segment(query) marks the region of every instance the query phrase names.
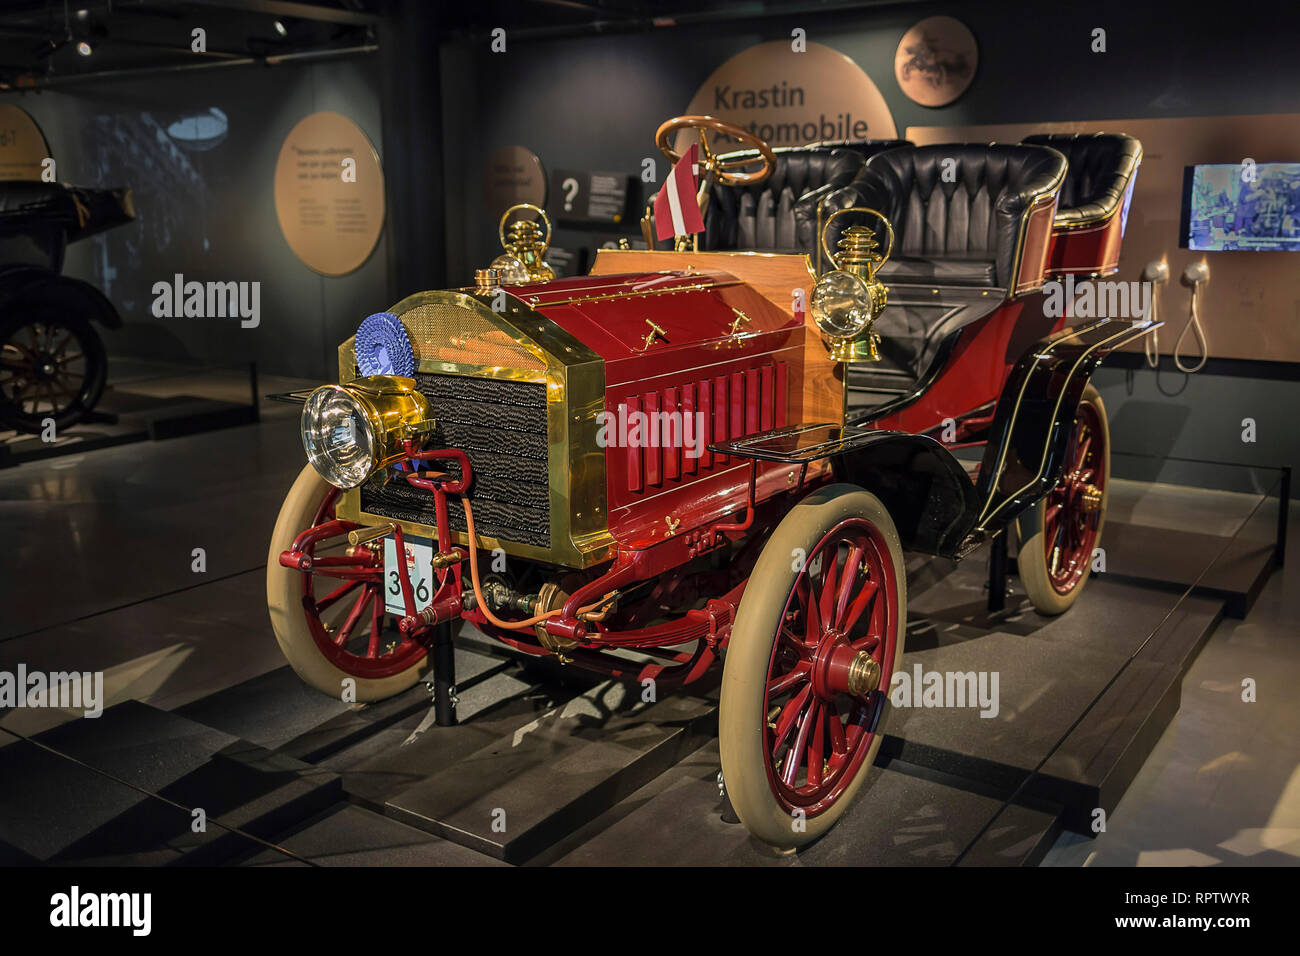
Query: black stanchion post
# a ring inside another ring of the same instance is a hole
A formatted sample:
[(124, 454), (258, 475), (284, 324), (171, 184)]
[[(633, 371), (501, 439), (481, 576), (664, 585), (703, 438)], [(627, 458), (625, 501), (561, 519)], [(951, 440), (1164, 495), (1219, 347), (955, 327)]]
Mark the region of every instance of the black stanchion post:
[(1275, 550), (1276, 563), (1278, 567), (1284, 567), (1289, 516), (1292, 470), (1290, 466), (1286, 466), (1282, 470), (1279, 492), (1279, 507), (1277, 538)]
[(255, 361), (250, 361), (249, 366), (249, 376), (252, 411), (252, 418), (253, 422), (260, 422), (260, 414), (258, 388), (258, 378), (257, 365)]
[(435, 711), (435, 722), (437, 726), (455, 726), (457, 722), (456, 715), (456, 702), (454, 646), (452, 635), (452, 622), (445, 622), (436, 626), (433, 638), (434, 697)]
[(1007, 551), (1007, 534), (1004, 528), (994, 536), (991, 543), (989, 562), (987, 610), (991, 614), (1002, 612), (1006, 605), (1008, 552)]

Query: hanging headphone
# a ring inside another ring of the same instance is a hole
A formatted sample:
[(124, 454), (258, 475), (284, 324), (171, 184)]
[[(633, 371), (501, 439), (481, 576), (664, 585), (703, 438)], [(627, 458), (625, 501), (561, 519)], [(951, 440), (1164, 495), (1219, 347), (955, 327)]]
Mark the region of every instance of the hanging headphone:
[[(1145, 318), (1152, 322), (1157, 322), (1159, 287), (1169, 279), (1169, 267), (1163, 259), (1149, 262), (1142, 273), (1142, 279), (1152, 284), (1151, 296)], [(1158, 327), (1143, 338), (1146, 363), (1154, 369), (1159, 367)]]
[[(1204, 330), (1199, 317), (1198, 296), (1202, 285), (1208, 280), (1209, 274), (1208, 266), (1202, 261), (1188, 264), (1181, 277), (1181, 282), (1192, 288), (1189, 318), (1177, 340), (1172, 354), (1176, 367), (1186, 374), (1192, 374), (1203, 368), (1208, 360), (1208, 344)], [(1189, 331), (1193, 331), (1199, 343), (1201, 357), (1195, 365), (1188, 367), (1183, 364), (1180, 355), (1182, 344)]]

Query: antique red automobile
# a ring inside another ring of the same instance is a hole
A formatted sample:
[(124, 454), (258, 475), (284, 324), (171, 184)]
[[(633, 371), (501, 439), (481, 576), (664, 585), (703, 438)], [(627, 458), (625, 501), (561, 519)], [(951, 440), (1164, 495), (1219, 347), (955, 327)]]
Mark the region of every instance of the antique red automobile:
[[(988, 146), (834, 145), (775, 152), (760, 142), (726, 155), (709, 148), (707, 131), (752, 140), (742, 129), (709, 117), (680, 117), (661, 128), (659, 143), (673, 159), (672, 133), (700, 132), (706, 213), (751, 218), (748, 224), (709, 223), (720, 249), (602, 250), (588, 276), (554, 279), (544, 270), (542, 226), (526, 219), (501, 232), (509, 251), (468, 288), (417, 293), (367, 320), (339, 350), (339, 382), (310, 393), (301, 419), (308, 464), (288, 494), (269, 545), (268, 598), (275, 635), (294, 669), (322, 692), (371, 702), (405, 690), (432, 669), (440, 723), (453, 723), (452, 627), (463, 620), (519, 651), (658, 687), (691, 683), (723, 659), (719, 729), (725, 789), (742, 822), (762, 841), (793, 848), (827, 832), (865, 782), (882, 738), (891, 680), (903, 653), (907, 605), (904, 550), (956, 558), (1018, 525), (1020, 574), (1033, 605), (1048, 615), (1065, 610), (1084, 586), (1105, 513), (1109, 458), (1106, 414), (1088, 376), (1109, 351), (1151, 329), (1145, 321), (1093, 320), (1070, 327), (1042, 307), (1049, 269), (1099, 275), (1113, 269), (1127, 196), (1140, 153), (1131, 138)], [(1069, 193), (1074, 152), (1086, 161), (1093, 194)], [(816, 275), (808, 239), (822, 244), (828, 268)], [(770, 241), (728, 248), (745, 229)], [(953, 453), (983, 446), (982, 460)]]

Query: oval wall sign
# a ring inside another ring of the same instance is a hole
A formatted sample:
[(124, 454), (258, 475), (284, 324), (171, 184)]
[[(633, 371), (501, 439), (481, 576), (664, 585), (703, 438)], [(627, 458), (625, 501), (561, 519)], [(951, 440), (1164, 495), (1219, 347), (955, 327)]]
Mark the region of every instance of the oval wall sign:
[[(684, 113), (711, 115), (740, 125), (775, 147), (850, 140), (891, 139), (897, 136), (895, 122), (876, 84), (853, 60), (833, 48), (809, 41), (804, 52), (793, 52), (789, 39), (760, 43), (730, 58), (712, 73), (688, 105)], [(679, 150), (695, 138), (696, 133), (684, 130), (678, 143)]]
[(48, 144), (35, 120), (22, 108), (12, 104), (0, 104), (0, 180), (40, 180), (42, 175), (42, 162), (51, 155)]
[(377, 244), (385, 216), (384, 179), (377, 152), (362, 130), (348, 118), (332, 111), (309, 114), (292, 128), (281, 148), (275, 171), (274, 193), (277, 218), (288, 245), (305, 265), (324, 276), (340, 276), (356, 270), (367, 260)]
[(519, 144), (502, 147), (492, 154), (483, 171), (483, 196), (488, 208), (498, 214), (515, 204), (529, 202), (542, 207), (545, 203), (547, 184), (545, 172), (539, 156)]

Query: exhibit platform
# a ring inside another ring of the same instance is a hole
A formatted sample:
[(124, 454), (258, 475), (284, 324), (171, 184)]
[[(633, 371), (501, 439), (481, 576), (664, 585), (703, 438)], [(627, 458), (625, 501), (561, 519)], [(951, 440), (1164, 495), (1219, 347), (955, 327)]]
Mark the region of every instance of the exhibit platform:
[[(1179, 706), (1181, 677), (1225, 612), (1224, 596), (1111, 573), (1095, 575), (1072, 610), (1056, 619), (1038, 616), (1014, 589), (1001, 613), (988, 612), (988, 549), (959, 564), (914, 555), (909, 561), (909, 625), (903, 671), (998, 675), (996, 713), (969, 706), (894, 707), (872, 780), (830, 835), (796, 853), (781, 854), (755, 842), (732, 818), (718, 785), (715, 684), (645, 702), (639, 690), (549, 662), (524, 661), (466, 628), (456, 647), (458, 726), (436, 727), (427, 684), (375, 706), (351, 706), (317, 695), (284, 666), (169, 711), (131, 700), (110, 708), (98, 720), (74, 719), (34, 736), (0, 745), (0, 862), (132, 864), (745, 865), (1034, 865), (1066, 828), (1087, 834), (1098, 808), (1110, 814)], [(1178, 542), (1137, 506), (1117, 511), (1105, 541), (1118, 562), (1117, 539)], [(1255, 523), (1269, 527), (1259, 501), (1243, 518), (1217, 529), (1221, 556)], [(206, 815), (206, 832), (194, 832), (195, 809)], [(1201, 570), (1201, 581), (1219, 572), (1213, 562)]]

